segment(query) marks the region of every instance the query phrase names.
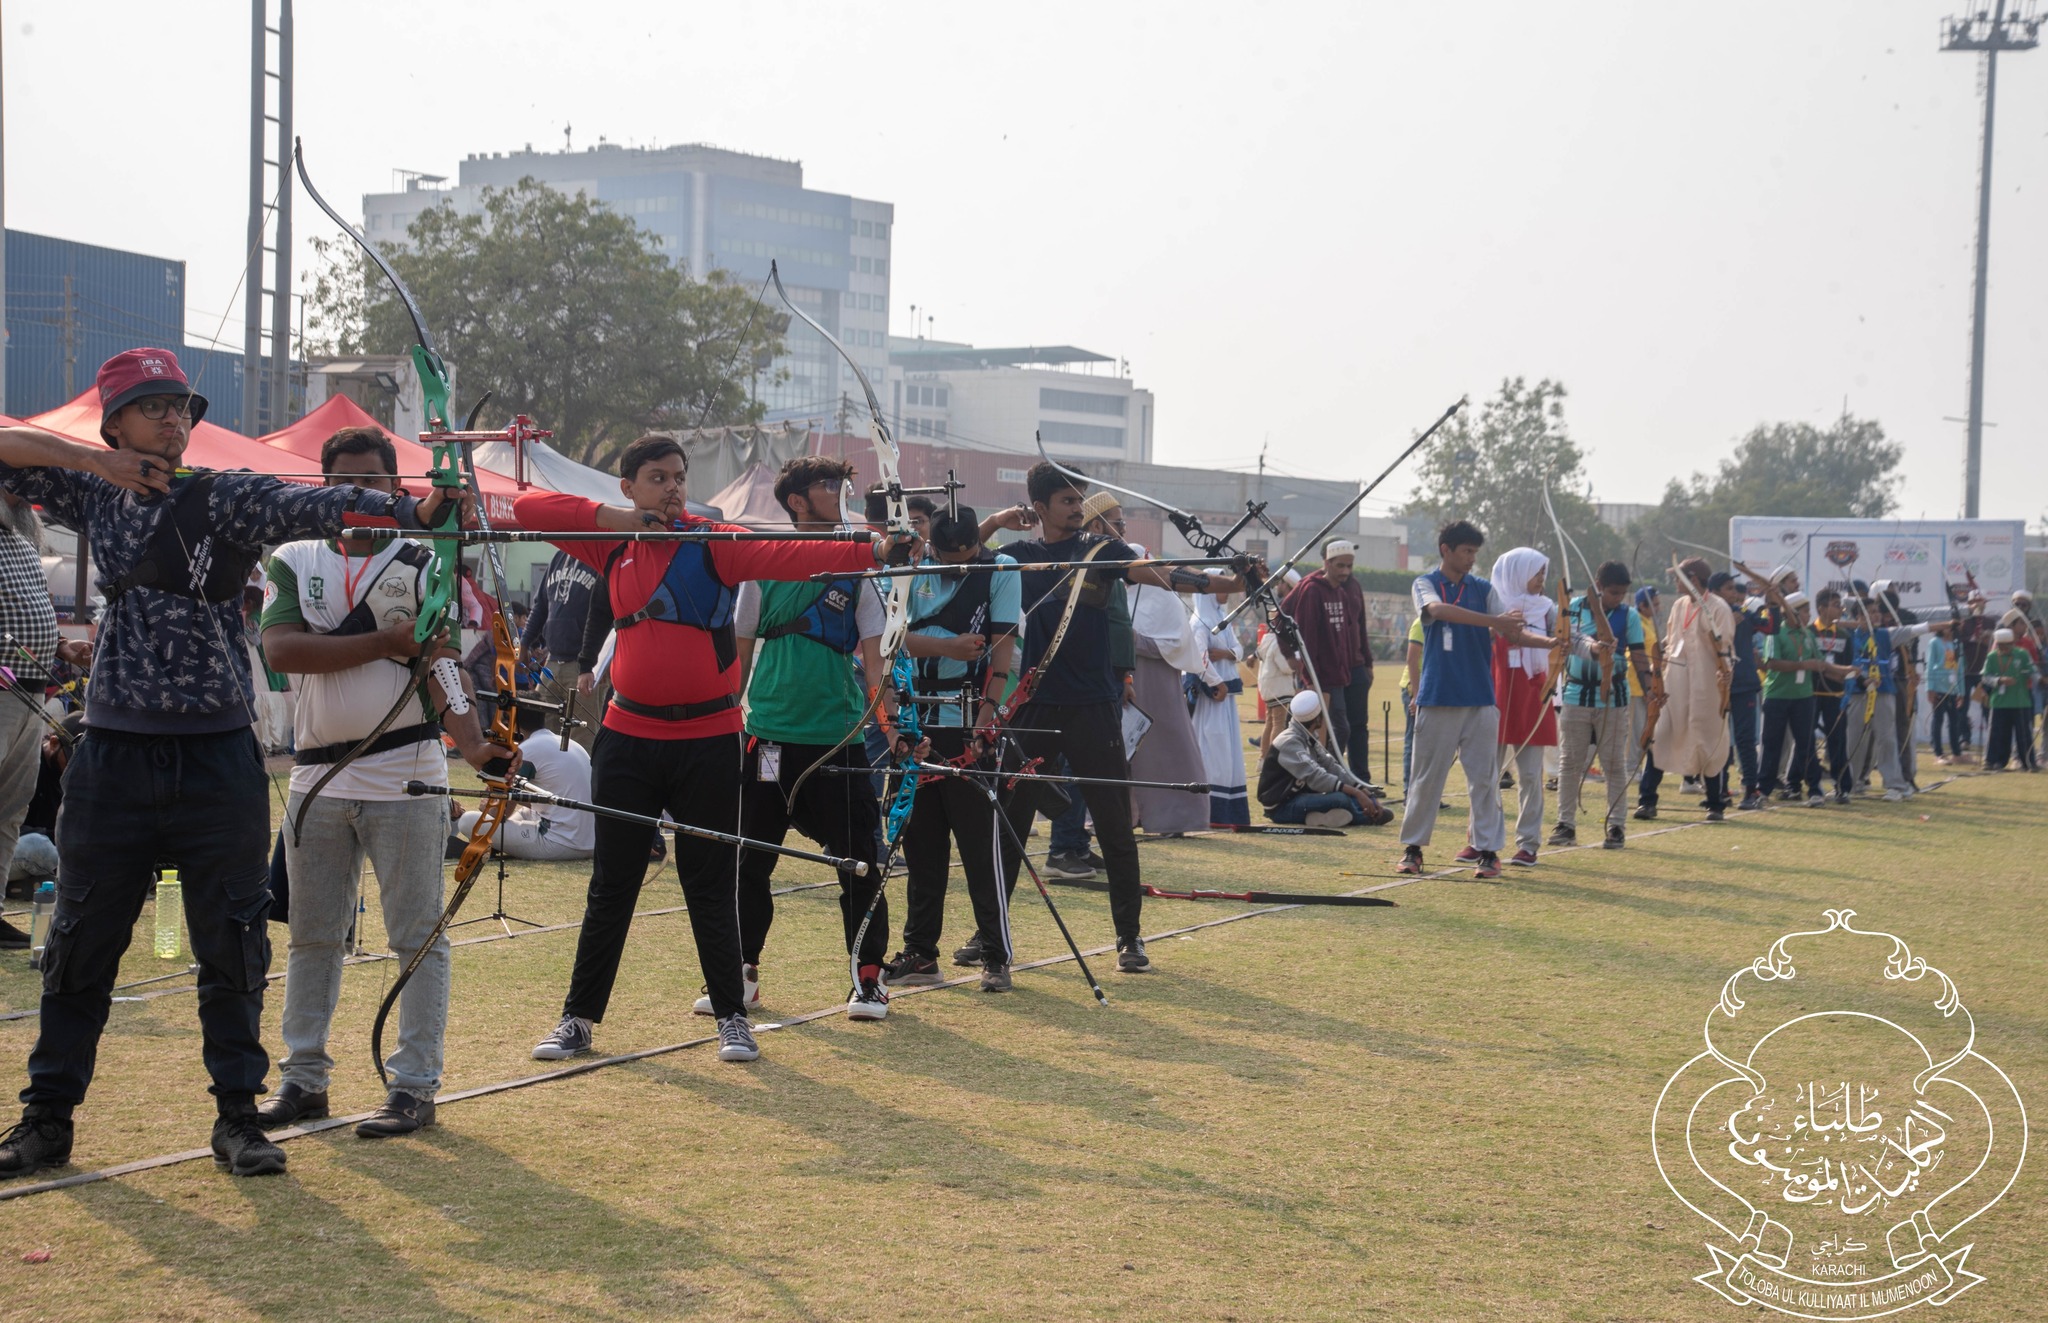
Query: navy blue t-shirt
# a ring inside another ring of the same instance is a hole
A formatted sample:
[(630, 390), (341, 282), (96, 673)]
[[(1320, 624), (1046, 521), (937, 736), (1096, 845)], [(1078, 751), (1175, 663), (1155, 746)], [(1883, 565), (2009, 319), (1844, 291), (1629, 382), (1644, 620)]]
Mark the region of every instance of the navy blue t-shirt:
[(1025, 625), (1021, 674), (1037, 666), (1064, 614), (1074, 580), (1063, 567), (1080, 559), (1096, 542), (1107, 544), (1094, 554), (1071, 622), (1050, 667), (1039, 677), (1033, 699), (1048, 703), (1074, 705), (1120, 701), (1123, 689), (1111, 666), (1108, 605), (1111, 584), (1124, 578), (1120, 563), (1139, 559), (1136, 550), (1120, 540), (1086, 533), (1052, 543), (1034, 539), (1005, 544), (999, 551), (1024, 565), (1043, 565), (1050, 568), (1021, 571)]

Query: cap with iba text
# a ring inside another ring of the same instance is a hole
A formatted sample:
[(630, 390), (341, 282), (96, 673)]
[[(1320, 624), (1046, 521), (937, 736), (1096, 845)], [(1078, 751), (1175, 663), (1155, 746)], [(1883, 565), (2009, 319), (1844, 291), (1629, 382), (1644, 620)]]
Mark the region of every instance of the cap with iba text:
[(136, 400), (153, 395), (181, 395), (190, 398), (190, 422), (196, 424), (204, 417), (208, 401), (194, 392), (173, 351), (159, 348), (136, 348), (117, 354), (102, 365), (97, 375), (96, 383), (102, 406), (102, 437), (113, 445), (114, 439), (107, 430), (107, 424), (117, 411)]

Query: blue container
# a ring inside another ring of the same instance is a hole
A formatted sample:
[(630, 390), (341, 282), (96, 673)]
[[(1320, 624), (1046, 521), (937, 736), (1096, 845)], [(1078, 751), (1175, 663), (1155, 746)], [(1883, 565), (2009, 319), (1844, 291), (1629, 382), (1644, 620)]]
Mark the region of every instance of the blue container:
[(8, 337), (7, 388), (3, 411), (20, 418), (68, 403), (64, 380), (67, 349), (71, 358), (72, 396), (91, 387), (100, 364), (118, 352), (141, 345), (173, 346), (184, 359), (185, 267), (184, 262), (11, 230), (5, 233), (6, 260), (5, 318)]

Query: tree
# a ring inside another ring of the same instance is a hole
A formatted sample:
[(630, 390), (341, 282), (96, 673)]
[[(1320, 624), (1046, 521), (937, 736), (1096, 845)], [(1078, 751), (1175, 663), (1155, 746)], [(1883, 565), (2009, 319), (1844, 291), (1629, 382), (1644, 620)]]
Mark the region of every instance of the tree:
[[(1599, 518), (1583, 468), (1583, 453), (1567, 434), (1563, 409), (1564, 385), (1545, 378), (1532, 386), (1520, 377), (1504, 380), (1496, 396), (1481, 406), (1477, 416), (1463, 410), (1423, 452), (1419, 475), (1420, 493), (1403, 508), (1404, 515), (1427, 515), (1436, 525), (1456, 517), (1474, 522), (1487, 537), (1480, 571), (1497, 556), (1515, 546), (1533, 546), (1550, 554), (1552, 575), (1564, 570), (1575, 589), (1583, 587), (1594, 566), (1621, 553), (1621, 536)], [(1542, 502), (1546, 482), (1559, 523), (1573, 544), (1568, 567), (1560, 555), (1558, 538)], [(1423, 554), (1434, 560), (1434, 547)]]
[(1670, 480), (1659, 505), (1629, 526), (1646, 564), (1667, 565), (1674, 552), (1681, 558), (1701, 554), (1699, 547), (1727, 548), (1730, 517), (1740, 515), (1809, 518), (1882, 518), (1894, 510), (1901, 446), (1886, 439), (1880, 423), (1846, 414), (1825, 430), (1804, 422), (1759, 425), (1740, 441), (1712, 478), (1695, 471), (1688, 480)]
[[(564, 194), (528, 178), (507, 189), (484, 189), (480, 214), (461, 215), (447, 202), (418, 214), (408, 230), (408, 244), (385, 254), (412, 291), (466, 399), (493, 392), (493, 414), (525, 412), (556, 432), (556, 447), (582, 461), (608, 470), (619, 452), (644, 430), (757, 421), (762, 411), (747, 391), (757, 360), (781, 354), (788, 319), (767, 310), (722, 270), (696, 282), (661, 252), (658, 238), (585, 196)], [(324, 262), (308, 304), (317, 349), (333, 353), (404, 353), (414, 341), (413, 328), (393, 290), (353, 245), (316, 242)]]

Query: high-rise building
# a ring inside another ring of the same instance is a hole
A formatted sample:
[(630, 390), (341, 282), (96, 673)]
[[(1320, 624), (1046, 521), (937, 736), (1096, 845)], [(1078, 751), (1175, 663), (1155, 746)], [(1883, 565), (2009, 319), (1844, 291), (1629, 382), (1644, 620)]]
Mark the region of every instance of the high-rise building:
[[(695, 144), (650, 149), (601, 142), (579, 151), (477, 153), (464, 158), (453, 186), (442, 176), (412, 174), (402, 191), (363, 196), (365, 231), (379, 246), (403, 244), (406, 230), (418, 212), (447, 201), (464, 215), (480, 210), (482, 189), (509, 187), (528, 177), (563, 192), (581, 193), (629, 217), (656, 236), (662, 249), (695, 277), (721, 268), (750, 289), (760, 289), (773, 259), (793, 300), (842, 341), (879, 388), (886, 375), (893, 204), (804, 188), (801, 163)], [(835, 411), (843, 392), (859, 397), (851, 372), (819, 337), (792, 320), (787, 354), (755, 376), (758, 398), (774, 418)], [(770, 290), (765, 310), (784, 311)]]
[(990, 348), (963, 343), (897, 336), (889, 340), (889, 384), (876, 383), (891, 422), (901, 436), (945, 439), (969, 448), (1035, 453), (1035, 438), (1041, 437), (1051, 455), (1068, 460), (1145, 463), (1153, 458), (1154, 398), (1151, 391), (1136, 387), (1116, 358), (1069, 345)]

